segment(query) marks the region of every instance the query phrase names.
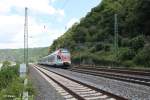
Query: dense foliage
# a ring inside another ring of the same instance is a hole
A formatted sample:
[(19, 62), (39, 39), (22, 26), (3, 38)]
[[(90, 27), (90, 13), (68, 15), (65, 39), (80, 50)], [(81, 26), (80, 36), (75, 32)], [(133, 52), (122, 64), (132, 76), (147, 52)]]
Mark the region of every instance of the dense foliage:
[[(13, 77), (15, 79), (16, 77), (18, 77), (18, 66), (11, 67), (7, 65), (8, 63), (5, 62), (3, 65), (0, 72), (0, 90), (2, 90), (3, 88), (6, 88), (10, 82), (11, 83), (13, 81)], [(6, 65), (5, 65), (6, 64)]]
[[(51, 48), (52, 51), (56, 49), (61, 47), (65, 47), (71, 50), (73, 56), (73, 60), (78, 58), (79, 56), (79, 51), (81, 55), (81, 58), (85, 58), (87, 59), (87, 56), (93, 55), (94, 56), (88, 57), (94, 61), (96, 56), (98, 62), (108, 62), (107, 64), (111, 65), (110, 64), (109, 62), (119, 63), (125, 65), (139, 65), (139, 63), (143, 66), (150, 66), (149, 62), (146, 61), (150, 61), (150, 56), (145, 46), (149, 44), (150, 42), (150, 9), (150, 1), (146, 0), (102, 0), (102, 1), (98, 6), (94, 8), (88, 13), (86, 17), (82, 18), (79, 23), (74, 24), (65, 34), (53, 42), (53, 44)], [(114, 15), (117, 14), (118, 16), (118, 34), (119, 32), (118, 43), (119, 47), (118, 49), (118, 53), (114, 52)], [(138, 62), (139, 59), (142, 62)], [(82, 61), (84, 60), (82, 59), (80, 60)]]

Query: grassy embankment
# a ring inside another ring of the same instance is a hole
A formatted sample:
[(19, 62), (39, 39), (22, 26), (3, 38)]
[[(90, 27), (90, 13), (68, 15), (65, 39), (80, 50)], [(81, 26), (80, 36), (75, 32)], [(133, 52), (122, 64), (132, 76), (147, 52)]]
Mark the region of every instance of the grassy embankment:
[(19, 77), (19, 66), (18, 64), (14, 66), (10, 66), (9, 62), (4, 62), (0, 72), (0, 100), (10, 100), (14, 99), (17, 100), (21, 100), (21, 99), (23, 95), (23, 93), (22, 95), (23, 91), (28, 91), (29, 95), (29, 100), (33, 100), (34, 96), (33, 97), (34, 93), (34, 90), (32, 86), (32, 82), (31, 84), (30, 80), (26, 86), (24, 86), (24, 79)]

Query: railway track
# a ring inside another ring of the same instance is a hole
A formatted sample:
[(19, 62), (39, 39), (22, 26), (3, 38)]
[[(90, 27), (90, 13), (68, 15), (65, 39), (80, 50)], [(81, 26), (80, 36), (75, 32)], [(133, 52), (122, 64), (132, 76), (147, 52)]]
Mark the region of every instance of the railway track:
[(122, 73), (126, 74), (137, 75), (150, 76), (150, 69), (132, 69), (122, 68), (118, 68), (106, 67), (108, 68), (104, 67), (97, 67), (99, 66), (95, 67), (97, 66), (93, 67), (89, 66), (90, 65), (84, 66), (86, 65), (76, 66), (75, 64), (74, 68), (83, 69), (93, 70), (100, 71), (109, 72)]
[(56, 90), (61, 94), (63, 94), (61, 95), (66, 97), (63, 97), (67, 100), (128, 100), (124, 98), (108, 92), (102, 90), (97, 88), (81, 82), (77, 80), (75, 80), (71, 78), (60, 74), (45, 68), (41, 66), (40, 67), (36, 65), (34, 65), (34, 68), (40, 73), (47, 78), (47, 80), (51, 81), (54, 87), (56, 87)]
[[(72, 71), (81, 73), (88, 74), (92, 75), (99, 76), (107, 78), (114, 79), (122, 81), (134, 83), (142, 85), (150, 86), (150, 78), (148, 78), (149, 76), (147, 76), (147, 72), (148, 73), (147, 71), (145, 76), (145, 74), (141, 72), (139, 73), (141, 74), (137, 74), (140, 72), (137, 73), (134, 71), (133, 72), (132, 74), (128, 74), (132, 72), (130, 71), (131, 72), (127, 72), (127, 69), (123, 74), (119, 69), (118, 72), (115, 68), (115, 71), (109, 70), (109, 69), (107, 70), (103, 69), (105, 70), (101, 69), (103, 70), (98, 69), (97, 71), (97, 69), (89, 68), (82, 68), (76, 67), (71, 69), (70, 70)], [(133, 73), (136, 73), (135, 76)], [(146, 75), (147, 77), (145, 77)], [(142, 76), (139, 76), (140, 75)]]

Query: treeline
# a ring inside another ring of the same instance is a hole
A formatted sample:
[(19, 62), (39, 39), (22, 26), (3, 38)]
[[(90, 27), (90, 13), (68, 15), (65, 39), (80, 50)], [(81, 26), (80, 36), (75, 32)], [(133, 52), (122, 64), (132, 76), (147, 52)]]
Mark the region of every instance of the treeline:
[[(91, 10), (85, 17), (80, 20), (80, 23), (76, 23), (62, 36), (53, 42), (52, 46), (50, 46), (51, 50), (52, 51), (58, 48), (65, 47), (69, 49), (72, 53), (72, 57), (74, 62), (78, 63), (80, 61), (84, 63), (89, 63), (89, 62), (102, 65), (114, 65), (131, 67), (137, 66), (141, 66), (150, 67), (150, 12), (150, 1), (148, 0), (103, 0), (99, 5)], [(115, 23), (114, 16), (116, 13), (118, 16), (118, 46), (117, 54), (116, 54), (114, 46), (114, 21)], [(80, 53), (80, 58), (79, 56)]]
[[(22, 63), (24, 60), (24, 49), (1, 49), (0, 52), (0, 62), (2, 62), (6, 60), (8, 61), (12, 61)], [(36, 62), (40, 58), (44, 56), (48, 55), (48, 47), (43, 47), (45, 48), (29, 48), (28, 53), (29, 51), (29, 62)]]

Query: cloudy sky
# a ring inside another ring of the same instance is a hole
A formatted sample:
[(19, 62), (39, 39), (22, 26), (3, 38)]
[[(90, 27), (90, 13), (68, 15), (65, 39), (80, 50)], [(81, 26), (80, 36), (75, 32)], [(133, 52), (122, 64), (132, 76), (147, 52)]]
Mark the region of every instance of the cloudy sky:
[(101, 0), (0, 0), (0, 49), (9, 48), (23, 48), (23, 44), (24, 26), (24, 8), (28, 6), (28, 22), (29, 42), (29, 47), (41, 47), (50, 46), (52, 43), (54, 39), (56, 39), (64, 33), (67, 29), (73, 25), (73, 23), (77, 22), (88, 13), (91, 9), (99, 4)]

